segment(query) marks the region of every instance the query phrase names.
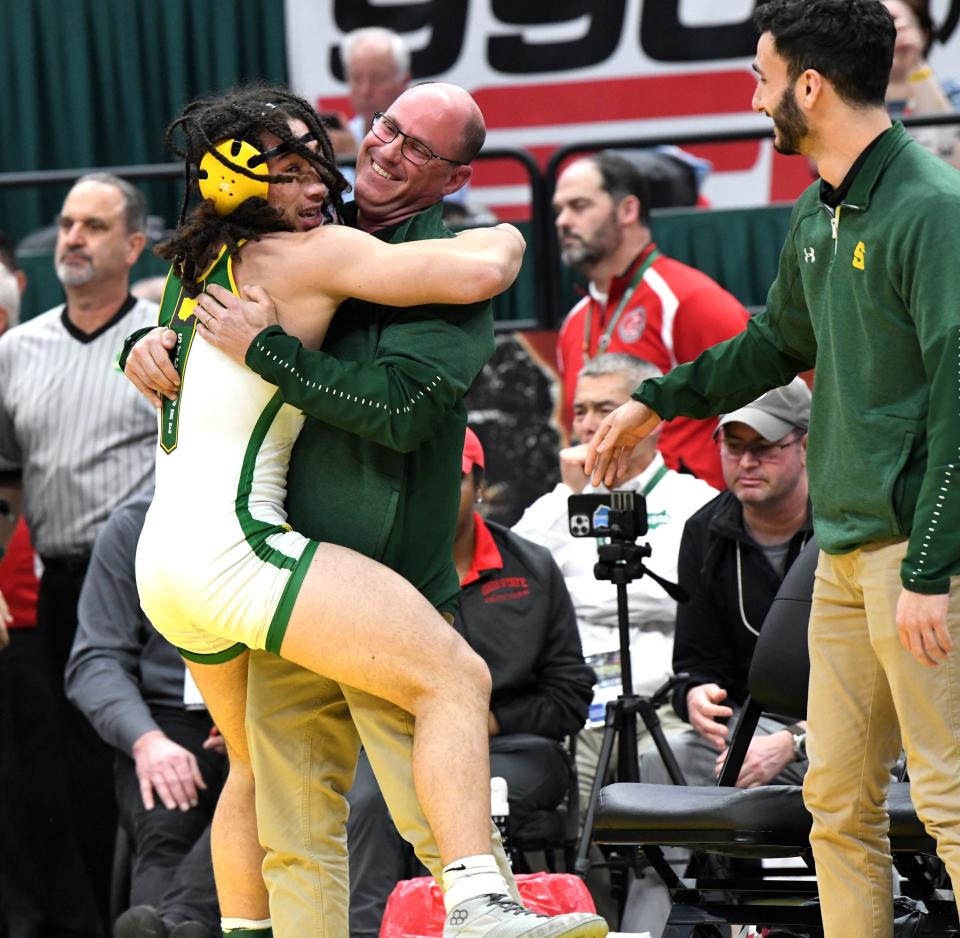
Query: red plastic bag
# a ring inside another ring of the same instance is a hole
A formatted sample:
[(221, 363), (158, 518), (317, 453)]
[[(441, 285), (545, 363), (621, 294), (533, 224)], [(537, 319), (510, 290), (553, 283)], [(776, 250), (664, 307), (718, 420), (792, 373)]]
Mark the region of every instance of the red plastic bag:
[[(441, 890), (431, 876), (399, 881), (388, 899), (379, 934), (381, 938), (438, 938), (442, 935), (445, 913)], [(538, 873), (520, 874), (516, 878), (522, 900), (529, 909), (550, 916), (574, 911), (596, 912), (592, 898), (583, 881), (571, 874)]]

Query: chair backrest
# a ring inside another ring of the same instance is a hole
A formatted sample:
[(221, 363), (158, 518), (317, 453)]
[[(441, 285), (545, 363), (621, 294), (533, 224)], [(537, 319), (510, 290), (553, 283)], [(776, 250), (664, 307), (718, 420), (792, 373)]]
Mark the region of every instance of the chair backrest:
[(804, 719), (806, 711), (809, 671), (807, 636), (814, 577), (819, 551), (816, 540), (812, 538), (789, 569), (762, 626), (751, 663), (748, 681), (751, 698), (763, 711), (795, 719)]

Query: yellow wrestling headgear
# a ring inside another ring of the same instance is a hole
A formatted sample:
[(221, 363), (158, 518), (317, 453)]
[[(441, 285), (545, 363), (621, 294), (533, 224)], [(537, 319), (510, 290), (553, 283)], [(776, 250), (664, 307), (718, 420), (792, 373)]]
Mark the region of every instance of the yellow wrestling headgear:
[[(237, 172), (222, 162), (211, 152), (207, 152), (200, 162), (198, 183), (201, 196), (213, 201), (216, 212), (220, 215), (230, 214), (244, 201), (256, 197), (267, 199), (269, 184), (265, 179), (254, 179)], [(246, 167), (259, 176), (267, 176), (266, 156), (253, 145), (243, 140), (227, 139), (216, 145), (215, 150), (233, 162)]]

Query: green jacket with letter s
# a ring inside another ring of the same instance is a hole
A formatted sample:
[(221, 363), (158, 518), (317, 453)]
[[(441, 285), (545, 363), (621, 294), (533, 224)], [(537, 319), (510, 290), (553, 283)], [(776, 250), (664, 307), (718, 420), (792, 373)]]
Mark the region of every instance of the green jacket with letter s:
[(646, 382), (633, 395), (666, 419), (679, 415), (701, 417), (734, 410), (807, 368), (816, 367), (808, 463), (815, 529), (821, 548), (833, 555), (885, 540), (909, 536), (908, 550), (900, 573), (905, 588), (921, 593), (945, 593), (951, 576), (960, 572), (960, 262), (960, 173), (918, 146), (898, 122), (879, 137), (836, 211), (821, 202), (818, 183), (808, 188), (796, 203), (765, 313), (753, 318), (744, 334), (712, 348), (663, 378)]

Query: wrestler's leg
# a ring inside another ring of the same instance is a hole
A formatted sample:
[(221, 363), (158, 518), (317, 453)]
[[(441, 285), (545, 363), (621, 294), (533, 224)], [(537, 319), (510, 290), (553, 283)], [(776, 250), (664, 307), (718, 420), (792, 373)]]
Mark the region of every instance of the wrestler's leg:
[(268, 898), (262, 877), (263, 852), (257, 836), (253, 778), (245, 729), (245, 718), (248, 652), (230, 660), (215, 664), (186, 663), (227, 746), (229, 758), (229, 772), (218, 802), (211, 828), (211, 846), (215, 878), (222, 917), (257, 921), (269, 918)]
[(345, 548), (321, 543), (299, 591), (281, 647), (281, 656), (327, 677), (385, 699), (412, 713), (416, 720), (413, 761), (416, 792), (434, 834), (443, 864), (468, 856), (490, 854), (488, 718), (490, 679), (485, 663), (409, 583), (389, 569)]
[[(443, 867), (434, 837), (416, 794), (412, 772), (412, 757), (415, 733), (414, 721), (409, 713), (384, 700), (347, 685), (342, 685), (342, 691), (395, 826), (403, 838), (412, 845), (418, 858), (430, 871), (443, 889), (441, 873)], [(488, 819), (489, 841), (485, 852), (493, 856), (513, 898), (520, 901), (512, 871), (504, 852), (496, 826)]]

